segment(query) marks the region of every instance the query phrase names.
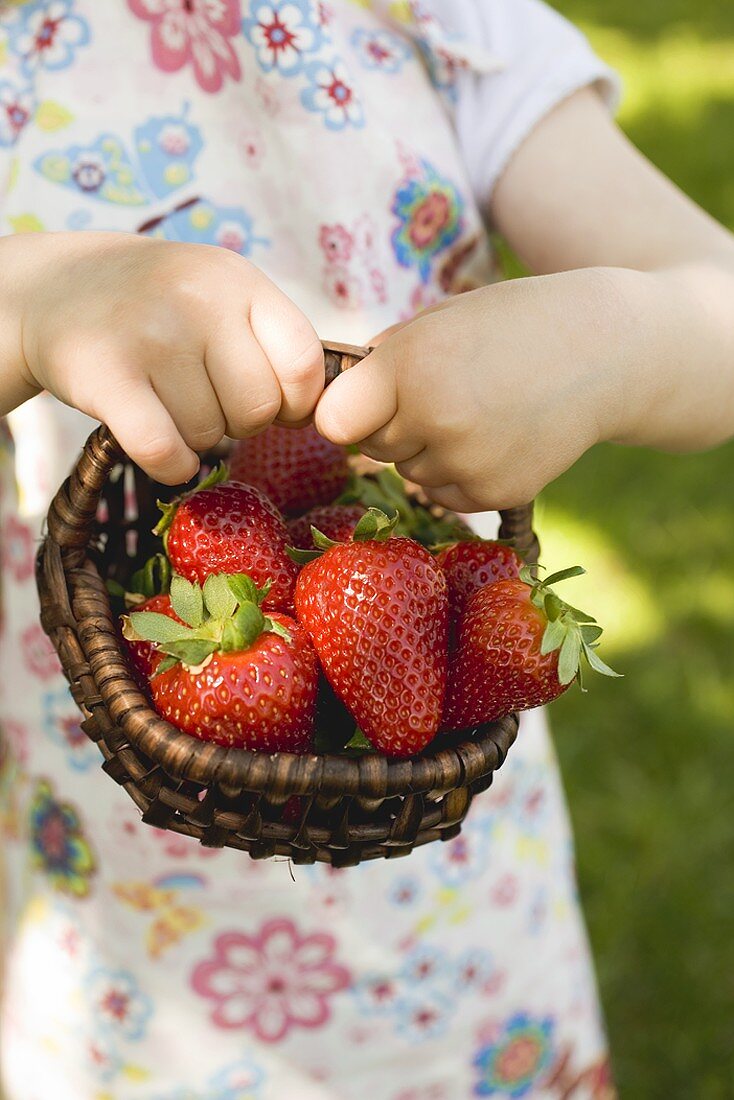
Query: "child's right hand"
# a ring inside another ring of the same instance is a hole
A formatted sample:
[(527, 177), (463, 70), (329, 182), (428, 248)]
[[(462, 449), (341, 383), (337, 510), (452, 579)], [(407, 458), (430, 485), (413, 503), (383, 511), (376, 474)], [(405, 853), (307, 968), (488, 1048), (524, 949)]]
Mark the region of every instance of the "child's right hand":
[(313, 327), (296, 306), (252, 264), (228, 250), (113, 233), (82, 232), (24, 235), (0, 239), (0, 280), (11, 284), (0, 296), (0, 321), (5, 330), (0, 339), (0, 416), (44, 388), (62, 401), (107, 424), (130, 457), (156, 479), (171, 485), (188, 480), (198, 470), (198, 452), (214, 446), (225, 434), (239, 438), (258, 432), (275, 419), (292, 425), (310, 417), (324, 386), (324, 354)]

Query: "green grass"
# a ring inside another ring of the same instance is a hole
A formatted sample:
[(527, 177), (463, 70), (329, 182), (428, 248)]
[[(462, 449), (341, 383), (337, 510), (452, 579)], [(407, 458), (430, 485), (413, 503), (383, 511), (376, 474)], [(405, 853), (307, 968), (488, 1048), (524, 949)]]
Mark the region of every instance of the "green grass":
[[(598, 447), (544, 493), (538, 522), (550, 565), (586, 563), (592, 576), (568, 585), (568, 594), (610, 622), (607, 656), (626, 675), (624, 681), (596, 682), (587, 698), (573, 690), (553, 707), (554, 725), (576, 831), (581, 890), (594, 948), (622, 1100), (719, 1100), (734, 1097), (734, 913), (734, 444), (704, 455), (673, 457), (614, 447)], [(556, 6), (586, 30), (601, 53), (621, 70), (627, 89), (620, 122), (642, 150), (702, 205), (734, 229), (734, 4), (717, 0), (558, 0)]]

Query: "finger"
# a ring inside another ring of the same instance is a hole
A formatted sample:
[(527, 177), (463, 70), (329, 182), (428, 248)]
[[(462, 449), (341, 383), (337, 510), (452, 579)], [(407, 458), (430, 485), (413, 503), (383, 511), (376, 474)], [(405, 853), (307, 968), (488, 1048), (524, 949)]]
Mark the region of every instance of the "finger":
[(374, 431), (368, 438), (360, 440), (357, 445), (362, 453), (379, 462), (406, 462), (415, 458), (425, 450), (425, 440), (417, 435), (415, 429), (406, 425), (405, 418), (398, 415), (378, 431)]
[(396, 468), (399, 474), (405, 479), (419, 485), (424, 488), (440, 488), (446, 485), (446, 470), (437, 468), (435, 462), (428, 457), (428, 453), (425, 449), (414, 457), (404, 462), (396, 462)]
[(203, 362), (192, 359), (179, 365), (167, 363), (164, 370), (157, 372), (151, 379), (153, 389), (172, 417), (183, 439), (192, 450), (201, 452), (216, 446), (226, 433), (226, 419)]
[(390, 326), (369, 341), (369, 346), (375, 348), (385, 341), (391, 336), (400, 331), (409, 322), (403, 321)]
[(426, 488), (426, 494), (431, 501), (450, 511), (466, 514), (487, 510), (482, 506), (470, 498), (455, 484), (438, 487)]
[(373, 352), (340, 376), (326, 389), (317, 406), (315, 420), (317, 430), (328, 439), (337, 444), (344, 445), (356, 444), (383, 428), (395, 417), (398, 408), (396, 367), (393, 356), (386, 346)]
[[(106, 423), (125, 452), (153, 479), (169, 485), (183, 484), (195, 475), (199, 467), (199, 458), (184, 441), (173, 419), (150, 385), (142, 382), (125, 387), (124, 393), (117, 391), (108, 408), (95, 410), (94, 414)], [(112, 397), (112, 391), (108, 389), (108, 397)]]
[(205, 360), (206, 370), (226, 420), (226, 434), (234, 438), (243, 438), (261, 431), (275, 419), (281, 409), (281, 392), (275, 374), (263, 349), (243, 320), (242, 324), (227, 330), (220, 330), (207, 346)]
[(324, 388), (325, 374), (324, 351), (315, 331), (306, 317), (290, 299), (275, 288), (270, 287), (268, 293), (255, 297), (250, 311), (250, 321), (254, 335), (270, 363), (280, 387), (281, 405), (278, 417), (283, 423), (298, 423), (311, 415)]

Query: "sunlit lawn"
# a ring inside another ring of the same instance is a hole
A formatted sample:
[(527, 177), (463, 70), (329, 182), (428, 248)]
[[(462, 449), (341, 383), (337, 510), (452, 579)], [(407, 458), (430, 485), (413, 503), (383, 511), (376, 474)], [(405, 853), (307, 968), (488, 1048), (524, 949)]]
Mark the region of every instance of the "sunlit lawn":
[[(577, 603), (595, 609), (610, 625), (606, 655), (627, 677), (622, 682), (596, 682), (586, 698), (573, 691), (554, 707), (554, 723), (576, 830), (581, 888), (594, 945), (622, 1100), (715, 1100), (734, 1097), (734, 445), (704, 456), (672, 457), (610, 447), (598, 448), (544, 494), (538, 519), (549, 565), (586, 563), (592, 575), (567, 587)], [(648, 155), (710, 211), (734, 228), (734, 5), (723, 0), (558, 0), (557, 6), (586, 29), (603, 55), (621, 69), (627, 88), (621, 123)]]

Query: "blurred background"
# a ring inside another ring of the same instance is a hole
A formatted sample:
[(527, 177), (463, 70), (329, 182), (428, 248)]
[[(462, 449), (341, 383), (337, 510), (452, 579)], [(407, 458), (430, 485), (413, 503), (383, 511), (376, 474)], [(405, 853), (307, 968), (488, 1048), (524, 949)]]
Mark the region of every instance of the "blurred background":
[[(565, 586), (568, 597), (609, 625), (604, 656), (626, 676), (623, 682), (596, 680), (587, 698), (572, 690), (554, 706), (552, 717), (576, 831), (580, 886), (595, 953), (621, 1100), (716, 1100), (734, 1097), (734, 528), (734, 444), (710, 454), (678, 457), (607, 446), (596, 448), (545, 493), (539, 509), (539, 529), (548, 566), (584, 563), (590, 576)], [(621, 72), (625, 87), (620, 122), (635, 144), (703, 207), (734, 230), (734, 3), (723, 0), (551, 0), (559, 10), (583, 28), (601, 55)]]

